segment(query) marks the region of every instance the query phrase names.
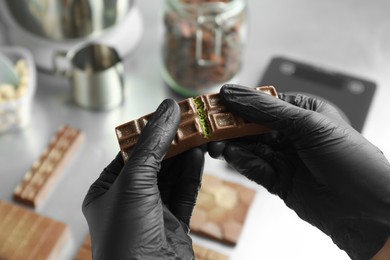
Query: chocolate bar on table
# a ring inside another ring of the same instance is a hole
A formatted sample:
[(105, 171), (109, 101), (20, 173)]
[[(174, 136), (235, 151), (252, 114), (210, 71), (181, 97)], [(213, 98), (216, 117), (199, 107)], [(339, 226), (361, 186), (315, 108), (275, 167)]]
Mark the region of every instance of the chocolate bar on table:
[[(194, 98), (190, 98), (183, 100), (178, 103), (181, 111), (181, 119), (179, 128), (169, 150), (164, 159), (174, 156), (192, 148), (199, 146), (208, 142), (234, 138), (251, 135), (266, 133), (272, 131), (268, 127), (258, 124), (248, 122), (231, 112), (220, 102), (218, 93), (214, 94), (204, 95)], [(143, 128), (144, 128), (152, 114), (147, 115), (116, 127), (116, 133), (123, 159), (127, 161), (130, 156)], [(265, 86), (256, 88), (258, 90), (276, 97), (277, 95), (275, 88), (271, 86)]]
[(34, 260), (38, 259), (53, 260), (58, 259), (62, 253), (63, 249), (70, 239), (70, 233), (69, 228), (66, 224), (38, 214), (30, 210), (17, 205), (14, 205), (0, 200), (0, 259), (27, 260)]
[(255, 197), (256, 191), (240, 184), (223, 180), (216, 176), (208, 174), (204, 174), (201, 188), (199, 192), (195, 208), (190, 223), (190, 228), (192, 233), (207, 237), (229, 245), (236, 245), (239, 239), (250, 207)]
[(62, 170), (74, 152), (78, 147), (83, 139), (83, 135), (81, 131), (66, 125), (61, 127), (46, 149), (40, 157), (33, 165), (31, 169), (26, 173), (21, 183), (16, 188), (14, 192), (14, 199), (17, 201), (29, 206), (36, 208), (44, 201), (62, 172)]
[(195, 244), (193, 244), (193, 248), (196, 260), (229, 260), (229, 257), (226, 255), (208, 248)]
[(92, 251), (91, 238), (89, 234), (84, 240), (83, 243), (78, 251), (76, 256), (75, 256), (74, 260), (92, 260)]
[[(194, 244), (193, 247), (195, 255), (195, 259), (200, 260), (227, 260), (230, 258), (229, 257), (225, 255), (205, 247)], [(75, 258), (75, 260), (92, 260), (92, 258), (91, 237), (88, 235), (83, 242), (83, 243), (78, 252)]]

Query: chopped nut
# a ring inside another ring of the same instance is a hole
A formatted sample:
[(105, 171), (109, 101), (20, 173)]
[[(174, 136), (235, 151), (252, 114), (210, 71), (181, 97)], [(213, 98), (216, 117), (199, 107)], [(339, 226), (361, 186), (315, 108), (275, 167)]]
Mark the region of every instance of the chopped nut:
[(15, 86), (14, 86), (10, 84), (1, 84), (0, 87), (0, 97), (2, 97), (2, 99), (6, 100), (6, 101), (14, 98), (15, 96)]

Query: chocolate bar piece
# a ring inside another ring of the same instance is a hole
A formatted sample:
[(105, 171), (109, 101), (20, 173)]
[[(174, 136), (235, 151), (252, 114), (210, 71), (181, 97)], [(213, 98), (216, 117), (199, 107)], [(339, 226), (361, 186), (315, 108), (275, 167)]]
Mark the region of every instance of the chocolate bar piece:
[(61, 254), (64, 247), (68, 242), (70, 237), (70, 232), (68, 226), (65, 224), (43, 216), (36, 213), (28, 209), (2, 201), (0, 201), (0, 259), (21, 259), (25, 260), (46, 259), (58, 259)]
[(195, 259), (200, 260), (228, 260), (229, 258), (228, 256), (218, 252), (211, 249), (194, 244), (193, 247), (193, 248), (195, 255)]
[[(228, 111), (226, 107), (220, 103), (219, 94), (209, 94), (183, 100), (178, 103), (181, 111), (181, 119), (179, 128), (169, 150), (164, 159), (174, 156), (191, 148), (199, 146), (208, 142), (234, 138), (245, 136), (265, 133), (271, 131), (269, 128), (258, 124), (247, 122), (240, 117)], [(116, 133), (120, 148), (124, 161), (128, 160), (142, 130), (145, 126), (152, 114), (148, 115), (121, 125), (116, 128)], [(271, 86), (263, 86), (255, 89), (277, 97), (276, 89)]]
[(92, 251), (91, 238), (89, 234), (84, 240), (82, 245), (81, 246), (74, 259), (75, 260), (92, 260)]
[(225, 181), (215, 176), (207, 174), (203, 175), (202, 187), (198, 195), (197, 201), (190, 224), (191, 233), (202, 235), (230, 245), (235, 245), (238, 241), (250, 206), (255, 196), (255, 190), (246, 187), (237, 183)]
[(17, 201), (29, 206), (36, 208), (44, 201), (62, 172), (62, 170), (70, 158), (74, 151), (79, 145), (83, 139), (83, 135), (80, 130), (71, 127), (66, 125), (61, 127), (44, 152), (40, 157), (33, 165), (31, 169), (26, 173), (23, 180), (16, 188), (14, 192), (14, 199)]
[[(229, 257), (225, 255), (210, 249), (194, 244), (193, 247), (195, 255), (196, 260), (227, 260), (230, 258)], [(75, 258), (75, 260), (92, 260), (91, 245), (91, 237), (88, 235), (83, 242), (83, 243), (78, 252)]]

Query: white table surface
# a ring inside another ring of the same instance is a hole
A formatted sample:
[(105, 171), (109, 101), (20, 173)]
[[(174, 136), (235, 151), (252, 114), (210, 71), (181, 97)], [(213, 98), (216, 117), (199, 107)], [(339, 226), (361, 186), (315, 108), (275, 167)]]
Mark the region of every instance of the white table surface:
[[(81, 212), (81, 203), (89, 186), (117, 153), (118, 147), (114, 131), (115, 126), (153, 111), (164, 98), (173, 96), (164, 85), (159, 71), (160, 49), (158, 38), (161, 0), (136, 1), (144, 18), (144, 32), (138, 49), (126, 58), (126, 100), (123, 106), (108, 112), (94, 112), (81, 109), (73, 105), (70, 99), (69, 84), (66, 80), (55, 76), (39, 73), (37, 93), (34, 100), (31, 124), (23, 130), (0, 135), (0, 199), (10, 201), (13, 191), (31, 165), (42, 152), (60, 125), (66, 123), (82, 129), (86, 136), (85, 141), (63, 172), (63, 176), (47, 201), (37, 212), (68, 223), (72, 232), (72, 241), (64, 255), (64, 259), (72, 258), (88, 231), (86, 222)], [(390, 108), (388, 101), (390, 94), (390, 2), (386, 0), (334, 0), (322, 1), (300, 0), (249, 0), (249, 34), (240, 84), (255, 87), (269, 60), (275, 55), (283, 55), (372, 79), (379, 85), (363, 131), (364, 136), (380, 148), (390, 158), (390, 124), (388, 112)], [(233, 259), (275, 259), (310, 260), (349, 259), (346, 254), (338, 249), (329, 238), (314, 227), (299, 219), (295, 213), (286, 207), (281, 200), (227, 168), (225, 163), (207, 158), (204, 172), (217, 175), (228, 180), (233, 180), (254, 188), (258, 191), (237, 247), (230, 247), (194, 236), (194, 241), (227, 254)]]

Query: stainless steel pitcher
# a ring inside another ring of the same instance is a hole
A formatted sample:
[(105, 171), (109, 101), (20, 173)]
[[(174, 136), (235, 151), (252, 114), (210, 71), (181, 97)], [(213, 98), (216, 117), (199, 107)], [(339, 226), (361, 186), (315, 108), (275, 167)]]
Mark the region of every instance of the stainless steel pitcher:
[[(122, 103), (124, 95), (124, 69), (123, 62), (114, 48), (96, 43), (90, 43), (80, 48), (77, 48), (70, 52), (58, 52), (55, 57), (54, 64), (56, 68), (57, 74), (65, 76), (70, 80), (72, 96), (74, 102), (81, 107), (96, 110), (105, 110), (112, 109), (118, 106)], [(56, 62), (56, 58), (66, 58), (70, 64), (70, 69), (62, 70), (57, 67)]]

